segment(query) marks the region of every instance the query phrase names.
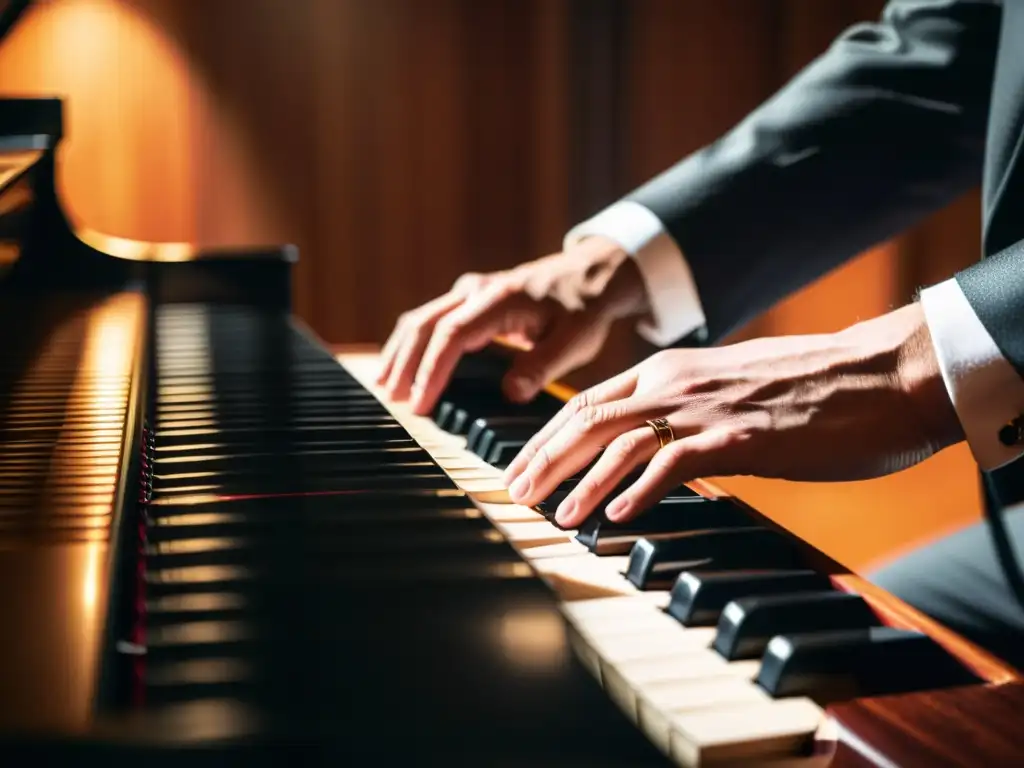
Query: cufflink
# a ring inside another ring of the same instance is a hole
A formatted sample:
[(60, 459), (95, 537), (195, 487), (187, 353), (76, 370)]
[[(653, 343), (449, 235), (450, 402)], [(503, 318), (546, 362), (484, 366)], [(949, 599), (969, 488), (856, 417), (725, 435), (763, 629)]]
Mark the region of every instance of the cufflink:
[(1024, 440), (1024, 414), (1010, 421), (1000, 429), (998, 433), (998, 437), (1001, 443), (1006, 446), (1013, 446), (1021, 444)]

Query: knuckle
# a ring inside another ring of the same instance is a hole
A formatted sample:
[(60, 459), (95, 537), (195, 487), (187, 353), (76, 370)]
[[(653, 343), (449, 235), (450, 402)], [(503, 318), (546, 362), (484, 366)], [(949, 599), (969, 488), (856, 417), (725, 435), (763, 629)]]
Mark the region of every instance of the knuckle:
[(407, 333), (411, 334), (418, 343), (430, 337), (432, 329), (429, 323), (416, 319), (410, 323), (407, 329)]
[(535, 466), (537, 473), (545, 473), (551, 465), (551, 457), (547, 447), (543, 445), (538, 447), (531, 461)]
[(480, 273), (472, 272), (467, 272), (457, 278), (453, 285), (453, 289), (457, 291), (467, 291), (472, 290), (481, 283), (482, 276)]
[(639, 442), (636, 437), (625, 435), (615, 439), (608, 447), (606, 451), (610, 454), (611, 458), (619, 463), (632, 459), (637, 453), (640, 447)]
[(455, 315), (449, 315), (438, 321), (436, 328), (436, 335), (443, 341), (450, 341), (458, 338), (464, 332), (466, 325), (465, 321)]
[(529, 443), (522, 447), (514, 459), (513, 464), (518, 467), (520, 472), (531, 463), (536, 455), (536, 451), (532, 444)]
[(589, 406), (590, 397), (587, 391), (582, 391), (573, 396), (566, 404), (567, 413), (571, 416), (575, 416)]
[(581, 433), (589, 433), (606, 421), (605, 410), (598, 406), (587, 406), (579, 410), (573, 418), (575, 430)]
[(453, 285), (452, 291), (460, 295), (465, 296), (485, 289), (494, 283), (496, 279), (502, 273), (491, 274), (487, 274), (476, 272), (467, 272), (459, 277)]
[(506, 300), (518, 292), (518, 287), (514, 281), (507, 279), (497, 279), (487, 287), (491, 292), (493, 297), (497, 300)]

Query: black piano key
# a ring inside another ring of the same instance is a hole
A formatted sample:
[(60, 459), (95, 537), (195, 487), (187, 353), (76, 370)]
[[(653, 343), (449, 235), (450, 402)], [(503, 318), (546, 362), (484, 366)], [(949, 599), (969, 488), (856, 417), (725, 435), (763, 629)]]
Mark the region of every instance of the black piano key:
[(432, 521), (430, 525), (410, 526), (408, 531), (391, 526), (355, 525), (337, 526), (332, 530), (319, 527), (312, 531), (307, 527), (292, 534), (280, 526), (261, 532), (250, 529), (243, 535), (152, 541), (145, 551), (147, 567), (152, 570), (201, 566), (239, 565), (259, 569), (261, 559), (269, 548), (266, 534), (279, 544), (305, 534), (305, 557), (311, 560), (323, 558), (326, 563), (341, 557), (351, 562), (356, 559), (404, 559), (406, 555), (445, 559), (450, 558), (467, 559), (496, 555), (497, 547), (506, 545), (495, 538), (493, 528), (484, 521), (465, 518), (459, 520)]
[[(490, 443), (494, 442), (495, 438), (510, 435), (528, 437), (537, 433), (545, 425), (545, 420), (536, 416), (532, 416), (521, 414), (510, 414), (494, 416), (480, 416), (472, 423), (466, 436), (466, 450), (482, 458), (486, 456), (490, 448)], [(485, 443), (480, 440), (489, 434)]]
[(810, 570), (753, 571), (742, 570), (721, 572), (711, 571), (685, 571), (679, 575), (671, 591), (670, 602), (665, 611), (686, 626), (712, 625), (717, 623), (725, 606), (735, 600), (760, 595), (826, 590), (832, 585), (827, 575)]
[(732, 527), (755, 527), (753, 520), (736, 505), (728, 500), (709, 500), (696, 495), (669, 496), (627, 523), (615, 523), (608, 520), (604, 512), (608, 498), (600, 505), (599, 509), (580, 525), (575, 538), (592, 552), (602, 555), (628, 554), (634, 544), (641, 538), (653, 538), (660, 534), (665, 534)]
[(462, 436), (466, 435), (471, 424), (472, 420), (471, 412), (464, 407), (456, 407), (447, 423), (446, 431), (457, 436)]
[(507, 443), (519, 445), (524, 445), (543, 427), (542, 423), (524, 424), (494, 428), (489, 428), (483, 431), (472, 451), (486, 461), (493, 455), (496, 462), (501, 463), (504, 459), (504, 455), (501, 451), (495, 452), (495, 446), (499, 443)]
[(431, 416), (434, 423), (439, 429), (446, 430), (457, 407), (456, 403), (449, 399), (441, 399), (435, 407)]
[[(274, 536), (284, 541), (305, 536), (345, 536), (373, 532), (388, 527), (392, 534), (400, 530), (402, 535), (414, 538), (421, 533), (428, 535), (455, 520), (464, 520), (464, 527), (493, 535), (493, 526), (485, 519), (471, 516), (460, 510), (439, 508), (404, 509), (398, 508), (392, 510), (368, 508), (316, 515), (301, 512), (293, 531), (282, 525), (282, 515), (274, 513), (265, 509), (187, 514), (163, 515), (153, 520), (147, 532), (147, 540), (154, 544), (183, 540), (226, 539)], [(165, 504), (165, 508), (176, 508)], [(207, 508), (212, 505), (200, 505)]]
[(500, 537), (488, 536), (453, 544), (434, 541), (431, 545), (417, 546), (411, 541), (395, 543), (387, 536), (363, 539), (364, 550), (354, 551), (354, 543), (341, 542), (333, 548), (330, 540), (316, 546), (284, 546), (287, 538), (280, 538), (281, 548), (258, 546), (259, 542), (250, 540), (247, 560), (227, 546), (209, 548), (201, 562), (176, 564), (169, 552), (160, 563), (150, 559), (144, 574), (147, 598), (155, 600), (176, 596), (216, 593), (233, 593), (258, 601), (269, 586), (292, 588), (297, 584), (312, 584), (318, 589), (345, 587), (356, 589), (389, 584), (463, 583), (492, 581), (497, 583), (510, 578), (521, 578), (528, 573), (518, 552)]
[(154, 490), (160, 498), (172, 500), (176, 497), (204, 494), (227, 496), (282, 495), (288, 494), (346, 492), (379, 487), (383, 484), (403, 490), (432, 490), (441, 491), (454, 490), (455, 486), (447, 475), (439, 469), (419, 471), (405, 475), (391, 476), (370, 472), (355, 476), (305, 475), (298, 468), (268, 476), (254, 476), (199, 478), (171, 483), (160, 483)]
[(507, 468), (522, 450), (528, 442), (528, 438), (524, 439), (513, 439), (507, 440), (499, 439), (494, 442), (487, 456), (486, 461), (494, 467), (502, 470)]
[(178, 425), (168, 426), (157, 420), (155, 440), (157, 444), (164, 444), (168, 438), (186, 437), (194, 439), (201, 438), (210, 441), (280, 440), (281, 438), (298, 437), (323, 440), (354, 441), (409, 439), (409, 433), (394, 420), (381, 420), (377, 422), (335, 420), (326, 418), (299, 422), (286, 419), (275, 421), (236, 423), (228, 421), (218, 422), (203, 419), (192, 422), (203, 426), (185, 427)]
[(264, 398), (273, 396), (262, 393), (263, 397), (247, 402), (226, 402), (213, 396), (206, 399), (197, 399), (191, 402), (158, 403), (156, 407), (157, 416), (162, 419), (173, 418), (183, 418), (196, 414), (229, 415), (236, 418), (256, 418), (285, 415), (332, 416), (349, 419), (373, 419), (386, 418), (389, 414), (383, 406), (350, 404), (343, 399), (329, 400), (307, 398), (295, 393), (281, 395), (273, 405), (269, 407)]
[(457, 491), (440, 494), (430, 491), (382, 490), (367, 488), (358, 493), (298, 496), (282, 500), (274, 498), (244, 498), (193, 504), (162, 504), (151, 506), (147, 511), (151, 534), (174, 538), (176, 528), (191, 529), (208, 521), (217, 522), (227, 520), (236, 521), (242, 525), (283, 525), (287, 528), (300, 528), (305, 525), (324, 525), (341, 524), (352, 521), (389, 525), (403, 524), (424, 518), (435, 519), (483, 519), (482, 515), (464, 493)]
[(681, 534), (678, 538), (651, 540), (645, 538), (638, 540), (631, 551), (625, 575), (630, 582), (641, 589), (667, 588), (683, 570), (701, 569), (715, 570), (738, 569), (784, 569), (800, 567), (802, 558), (792, 542), (777, 532), (763, 528), (731, 528)]
[(476, 453), (477, 445), (481, 436), (489, 427), (489, 420), (484, 418), (477, 418), (470, 427), (467, 435), (466, 450), (472, 453)]
[(157, 461), (155, 479), (171, 485), (196, 475), (214, 475), (223, 479), (256, 475), (265, 475), (287, 470), (300, 472), (304, 475), (350, 476), (363, 472), (380, 476), (391, 475), (400, 476), (428, 471), (434, 474), (442, 473), (437, 464), (418, 455), (390, 455), (384, 451), (353, 456), (342, 454), (306, 454), (289, 451), (286, 446), (279, 455), (202, 455), (177, 457), (174, 461)]
[(726, 605), (721, 614), (713, 646), (727, 660), (751, 658), (761, 655), (771, 639), (777, 635), (808, 632), (867, 628), (880, 623), (876, 614), (859, 595), (836, 590), (753, 596), (739, 599)]
[(774, 697), (808, 696), (824, 704), (843, 699), (901, 693), (977, 683), (979, 679), (925, 634), (883, 626), (857, 629), (843, 629), (825, 632), (780, 635), (772, 639), (764, 656), (756, 683)]
[(247, 448), (249, 453), (270, 452), (279, 455), (284, 448), (295, 451), (326, 451), (352, 453), (363, 451), (392, 450), (426, 452), (403, 430), (383, 429), (375, 439), (349, 438), (343, 430), (336, 437), (321, 431), (306, 431), (300, 428), (289, 430), (280, 428), (263, 431), (246, 431), (231, 436), (213, 428), (162, 431), (154, 434), (154, 445), (157, 457), (164, 460), (170, 460), (179, 455), (195, 452), (197, 446), (216, 446), (217, 452), (240, 453), (240, 448)]
[(499, 392), (491, 391), (480, 391), (464, 384), (461, 386), (454, 386), (441, 397), (443, 401), (451, 404), (447, 418), (441, 428), (453, 434), (467, 434), (470, 427), (475, 419), (488, 415), (497, 415), (507, 411), (509, 404), (502, 399)]
[(201, 463), (206, 469), (229, 470), (240, 465), (259, 467), (261, 463), (276, 461), (279, 467), (282, 457), (312, 465), (345, 466), (360, 464), (373, 466), (399, 464), (411, 464), (434, 460), (427, 452), (414, 443), (388, 443), (372, 446), (350, 448), (340, 443), (313, 443), (301, 441), (279, 443), (258, 442), (227, 446), (215, 443), (185, 445), (170, 447), (155, 447), (153, 461), (160, 464), (164, 474), (198, 470)]

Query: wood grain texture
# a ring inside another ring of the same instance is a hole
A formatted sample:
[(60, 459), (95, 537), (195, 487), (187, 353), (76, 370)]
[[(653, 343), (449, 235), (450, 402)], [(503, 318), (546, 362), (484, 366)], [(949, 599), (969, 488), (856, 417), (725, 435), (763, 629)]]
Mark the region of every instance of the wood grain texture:
[(1024, 706), (1024, 683), (1012, 683), (1004, 685), (973, 686), (894, 696), (863, 699), (835, 706), (829, 711), (840, 727), (838, 745), (831, 764), (835, 768), (858, 768), (862, 766), (932, 766), (936, 768), (967, 768), (1020, 765), (1024, 759), (1024, 750), (1020, 738), (1020, 714)]
[[(496, 269), (555, 250), (574, 219), (615, 198), (727, 130), (820, 51), (847, 24), (877, 15), (883, 0), (642, 0), (195, 0), (39, 0), (0, 49), (0, 94), (59, 94), (67, 100), (67, 139), (60, 158), (60, 191), (75, 220), (115, 236), (197, 243), (200, 247), (295, 242), (301, 251), (294, 285), (295, 311), (331, 342), (381, 342), (400, 313), (444, 291), (462, 271)], [(870, 483), (817, 485), (728, 478), (722, 484), (853, 569), (862, 570), (980, 518), (980, 501), (967, 448), (958, 447), (906, 473)], [(907, 300), (921, 283), (940, 279), (977, 257), (978, 202), (974, 194), (896, 241), (882, 245), (796, 295), (742, 332), (742, 336), (833, 330)], [(627, 328), (621, 328), (601, 359), (568, 380), (579, 388), (620, 370), (651, 350)], [(591, 110), (579, 110), (581, 94), (589, 94)], [(619, 46), (602, 59), (603, 46)]]

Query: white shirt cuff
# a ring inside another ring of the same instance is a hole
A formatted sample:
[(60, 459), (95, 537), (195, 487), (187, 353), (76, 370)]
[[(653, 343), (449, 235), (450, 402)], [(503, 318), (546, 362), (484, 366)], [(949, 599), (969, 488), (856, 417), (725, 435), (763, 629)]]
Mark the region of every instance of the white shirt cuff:
[(706, 320), (692, 273), (680, 249), (668, 233), (659, 218), (645, 207), (632, 201), (620, 201), (575, 227), (565, 236), (564, 247), (568, 248), (588, 236), (603, 236), (615, 241), (634, 258), (647, 289), (651, 309), (652, 321), (638, 324), (637, 331), (644, 338), (653, 344), (664, 347), (705, 326)]
[(998, 438), (999, 430), (1010, 421), (1024, 413), (1024, 382), (1001, 352), (973, 310), (955, 279), (950, 279), (921, 292), (921, 302), (937, 356), (942, 376), (975, 459), (982, 470), (989, 471), (1004, 465), (1024, 454), (1024, 448), (1004, 445)]

